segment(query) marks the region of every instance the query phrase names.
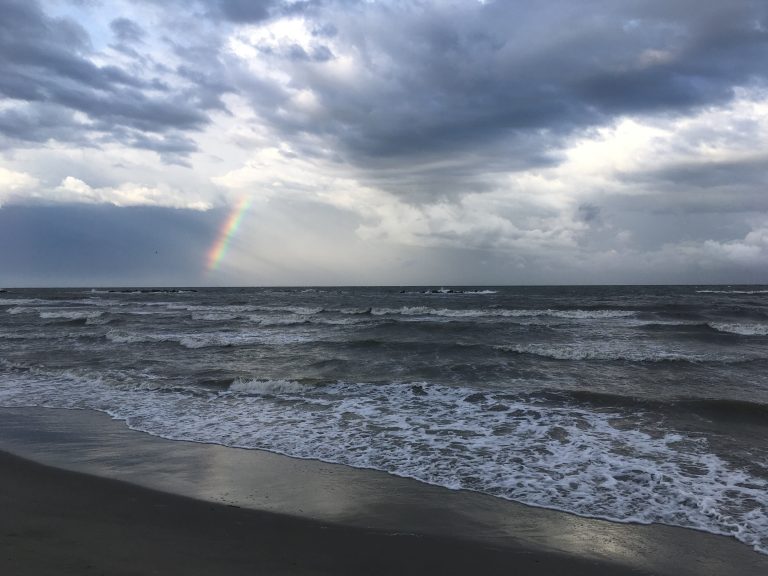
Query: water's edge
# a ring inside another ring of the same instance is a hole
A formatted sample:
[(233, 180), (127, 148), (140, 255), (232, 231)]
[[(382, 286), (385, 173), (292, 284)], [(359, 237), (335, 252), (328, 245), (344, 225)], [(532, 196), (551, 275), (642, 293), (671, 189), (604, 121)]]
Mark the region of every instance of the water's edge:
[(98, 411), (39, 408), (0, 408), (0, 449), (43, 464), (119, 480), (198, 499), (397, 533), (423, 533), (479, 540), (495, 545), (521, 545), (616, 562), (662, 574), (719, 575), (731, 574), (762, 575), (768, 567), (768, 559), (733, 539), (678, 527), (614, 523), (526, 505), (466, 491), (455, 491), (380, 472), (309, 460), (296, 459), (261, 450), (245, 450), (217, 445), (166, 439), (132, 430)]

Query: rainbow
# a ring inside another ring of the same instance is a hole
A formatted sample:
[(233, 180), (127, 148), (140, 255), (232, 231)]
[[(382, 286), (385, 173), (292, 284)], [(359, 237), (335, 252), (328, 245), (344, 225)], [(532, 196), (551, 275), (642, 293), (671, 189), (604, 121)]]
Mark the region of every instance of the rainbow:
[(243, 196), (232, 210), (220, 230), (216, 240), (209, 250), (207, 256), (207, 267), (208, 271), (216, 270), (225, 254), (232, 238), (238, 230), (243, 217), (252, 203), (249, 197)]

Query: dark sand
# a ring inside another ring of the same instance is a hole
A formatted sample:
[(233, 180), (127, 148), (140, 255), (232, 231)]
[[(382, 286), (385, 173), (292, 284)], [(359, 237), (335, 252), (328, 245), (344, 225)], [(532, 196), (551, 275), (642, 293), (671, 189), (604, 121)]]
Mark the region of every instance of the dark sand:
[(120, 482), (44, 466), (0, 452), (0, 510), (0, 573), (7, 575), (78, 574), (142, 575), (147, 574), (179, 575), (328, 574), (571, 574), (628, 574), (633, 572), (603, 563), (523, 549), (491, 547), (472, 542), (438, 537), (392, 534), (323, 524), (315, 521), (194, 500)]
[[(473, 493), (449, 490), (375, 472), (294, 459), (263, 452), (164, 440), (131, 431), (100, 413), (41, 409), (0, 409), (0, 448), (17, 455), (0, 452), (0, 575), (53, 574), (233, 574), (609, 574), (768, 575), (768, 558), (731, 539), (673, 527), (618, 524), (534, 508)], [(45, 466), (16, 455), (56, 466)]]

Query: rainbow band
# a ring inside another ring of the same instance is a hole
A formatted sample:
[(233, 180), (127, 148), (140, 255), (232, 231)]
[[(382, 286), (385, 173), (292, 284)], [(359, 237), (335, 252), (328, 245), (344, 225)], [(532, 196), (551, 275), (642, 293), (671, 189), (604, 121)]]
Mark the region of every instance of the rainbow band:
[(232, 238), (237, 231), (244, 215), (252, 203), (249, 197), (244, 196), (239, 200), (237, 204), (230, 213), (223, 225), (215, 242), (208, 252), (207, 259), (207, 268), (209, 271), (217, 269), (226, 252)]

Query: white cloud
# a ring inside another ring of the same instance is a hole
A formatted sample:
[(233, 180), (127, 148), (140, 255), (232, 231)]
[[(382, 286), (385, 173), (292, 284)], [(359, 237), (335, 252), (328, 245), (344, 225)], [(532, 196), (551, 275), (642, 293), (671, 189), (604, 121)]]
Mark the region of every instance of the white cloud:
[(11, 170), (4, 168), (0, 165), (0, 206), (5, 203), (21, 196), (33, 190), (39, 185), (39, 181), (28, 173)]
[(188, 198), (182, 193), (163, 184), (156, 187), (149, 187), (132, 183), (125, 183), (117, 187), (106, 187), (94, 188), (78, 178), (68, 176), (52, 192), (49, 198), (62, 202), (70, 202), (112, 204), (116, 206), (160, 206), (201, 210), (211, 209), (211, 204), (194, 198)]

